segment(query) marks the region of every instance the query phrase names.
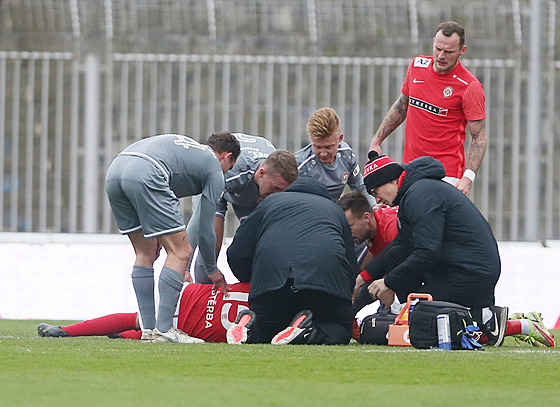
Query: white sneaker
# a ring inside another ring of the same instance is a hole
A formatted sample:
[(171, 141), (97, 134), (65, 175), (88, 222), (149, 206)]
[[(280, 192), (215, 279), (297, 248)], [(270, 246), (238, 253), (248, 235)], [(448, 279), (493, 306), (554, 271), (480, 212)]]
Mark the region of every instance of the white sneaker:
[(243, 344), (247, 342), (249, 330), (255, 321), (256, 317), (255, 313), (249, 309), (246, 309), (239, 312), (234, 323), (227, 329), (226, 337), (228, 344)]
[(146, 342), (153, 342), (156, 338), (156, 336), (154, 334), (154, 330), (150, 329), (142, 329), (142, 332), (141, 341)]
[(153, 331), (154, 338), (153, 342), (161, 342), (184, 343), (188, 344), (197, 343), (204, 343), (204, 340), (190, 336), (178, 329), (173, 326), (169, 331), (165, 332), (160, 332), (156, 327)]

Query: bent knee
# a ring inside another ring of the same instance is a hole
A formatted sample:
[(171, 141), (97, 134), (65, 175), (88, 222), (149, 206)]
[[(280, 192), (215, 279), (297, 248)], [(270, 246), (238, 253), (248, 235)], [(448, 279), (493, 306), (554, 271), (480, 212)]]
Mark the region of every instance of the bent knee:
[(181, 261), (189, 261), (193, 254), (193, 249), (189, 246), (191, 245), (183, 245), (181, 246), (174, 246), (166, 249), (168, 257), (170, 257), (168, 256), (174, 257)]

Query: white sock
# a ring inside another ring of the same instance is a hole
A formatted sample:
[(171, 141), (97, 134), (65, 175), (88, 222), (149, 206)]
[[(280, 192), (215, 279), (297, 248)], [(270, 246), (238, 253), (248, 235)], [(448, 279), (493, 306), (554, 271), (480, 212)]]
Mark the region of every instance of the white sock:
[(521, 324), (521, 334), (525, 335), (529, 335), (531, 331), (531, 325), (532, 321), (526, 319), (522, 319), (520, 320)]

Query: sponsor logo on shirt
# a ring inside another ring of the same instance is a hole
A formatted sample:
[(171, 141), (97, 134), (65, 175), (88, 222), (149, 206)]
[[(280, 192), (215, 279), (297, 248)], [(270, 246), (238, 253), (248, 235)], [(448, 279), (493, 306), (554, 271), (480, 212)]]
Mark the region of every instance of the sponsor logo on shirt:
[(429, 67), (431, 59), (420, 57), (416, 57), (413, 65), (414, 67), (427, 68)]
[(454, 91), (452, 87), (451, 86), (447, 86), (443, 91), (443, 96), (447, 98), (448, 98), (452, 95)]
[(409, 100), (409, 105), (426, 111), (433, 114), (440, 116), (447, 116), (448, 114), (448, 109), (442, 108), (416, 98), (410, 97)]
[(413, 81), (414, 84), (424, 83), (424, 80), (421, 80), (414, 78)]

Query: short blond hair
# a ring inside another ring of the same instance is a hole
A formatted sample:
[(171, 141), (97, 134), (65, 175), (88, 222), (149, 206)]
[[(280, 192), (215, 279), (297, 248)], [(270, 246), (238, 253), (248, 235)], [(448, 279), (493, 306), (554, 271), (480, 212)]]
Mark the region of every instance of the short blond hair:
[(332, 134), (336, 133), (340, 134), (341, 129), (340, 126), (340, 120), (336, 112), (331, 108), (325, 107), (315, 111), (309, 119), (306, 128), (308, 134), (310, 138), (315, 138), (322, 139), (330, 137)]

